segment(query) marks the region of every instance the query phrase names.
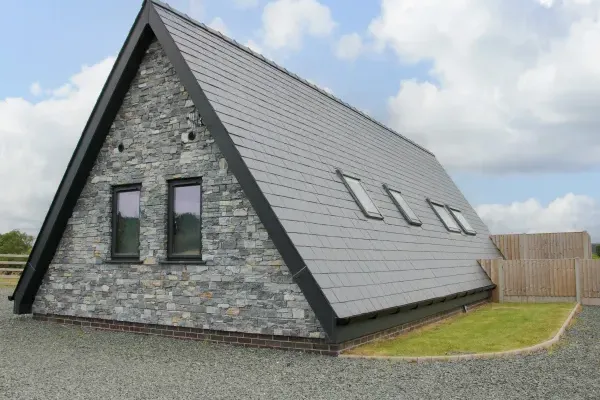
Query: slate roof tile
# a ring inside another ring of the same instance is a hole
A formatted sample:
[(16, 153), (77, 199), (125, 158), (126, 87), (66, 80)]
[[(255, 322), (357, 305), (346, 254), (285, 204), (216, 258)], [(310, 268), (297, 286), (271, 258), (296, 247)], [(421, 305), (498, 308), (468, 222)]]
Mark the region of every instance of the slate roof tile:
[[(337, 315), (342, 318), (488, 286), (491, 282), (475, 260), (479, 258), (494, 258), (500, 255), (489, 238), (488, 230), (435, 157), (428, 151), (325, 92), (306, 82), (246, 48), (156, 2), (158, 12), (221, 121), (231, 136), (247, 166)], [(365, 188), (383, 216), (384, 220), (372, 220), (365, 217), (335, 172), (338, 168), (361, 179)], [(459, 208), (477, 232), (475, 236), (448, 232), (427, 203), (426, 197)], [(382, 187), (384, 183), (399, 191), (422, 221), (422, 226), (416, 227), (407, 223)]]

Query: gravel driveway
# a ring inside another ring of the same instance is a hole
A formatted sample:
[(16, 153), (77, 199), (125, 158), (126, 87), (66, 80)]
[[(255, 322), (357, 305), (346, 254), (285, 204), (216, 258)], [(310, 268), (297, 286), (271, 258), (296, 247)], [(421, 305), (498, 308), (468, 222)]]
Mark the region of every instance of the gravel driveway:
[(0, 399), (308, 399), (600, 399), (600, 307), (586, 307), (560, 345), (550, 353), (502, 360), (480, 360), (446, 363), (414, 364), (384, 361), (342, 359), (273, 350), (249, 349), (116, 332), (85, 331), (78, 327), (67, 327), (32, 320), (30, 316), (12, 316), (10, 303), (5, 299), (10, 291), (0, 288)]

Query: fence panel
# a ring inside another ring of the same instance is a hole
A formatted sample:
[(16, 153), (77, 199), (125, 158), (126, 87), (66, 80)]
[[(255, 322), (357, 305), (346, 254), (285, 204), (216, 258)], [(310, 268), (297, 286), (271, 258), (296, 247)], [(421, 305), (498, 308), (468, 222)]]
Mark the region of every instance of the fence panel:
[(588, 232), (562, 232), (560, 233), (518, 234), (494, 235), (489, 236), (493, 242), (503, 255), (505, 259), (568, 259), (572, 258), (591, 259), (592, 255), (591, 240)]
[(600, 305), (600, 260), (570, 258), (572, 259), (545, 259), (511, 260), (495, 259), (479, 260), (480, 264), (497, 287), (492, 294), (493, 301), (504, 302), (564, 302), (579, 301), (583, 304), (590, 305)]
[[(7, 286), (11, 287), (16, 285), (19, 279), (26, 261), (25, 261), (28, 257), (28, 255), (9, 254), (0, 254), (0, 287)], [(6, 260), (8, 259), (17, 259), (15, 260)]]
[(592, 259), (588, 260), (580, 260), (581, 266), (581, 273), (582, 302), (583, 304), (594, 305), (600, 305), (600, 260), (596, 259)]

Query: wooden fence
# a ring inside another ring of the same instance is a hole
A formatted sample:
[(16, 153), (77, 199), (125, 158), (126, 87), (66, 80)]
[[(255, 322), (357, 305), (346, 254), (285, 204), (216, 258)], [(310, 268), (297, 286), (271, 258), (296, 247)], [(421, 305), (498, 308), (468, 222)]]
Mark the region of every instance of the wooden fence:
[(592, 249), (590, 235), (585, 231), (583, 232), (540, 233), (538, 234), (519, 234), (491, 235), (490, 237), (493, 242), (507, 260), (520, 259), (568, 259), (573, 258), (592, 259)]
[(573, 302), (577, 301), (585, 305), (600, 305), (600, 260), (571, 258), (567, 259), (505, 260), (501, 259), (485, 260), (480, 260), (481, 265), (491, 279), (497, 286), (492, 295), (492, 300), (499, 302)]
[[(29, 256), (28, 255), (6, 254), (0, 254), (0, 287), (7, 286), (15, 286), (17, 283), (23, 270), (24, 265), (26, 264), (26, 260)], [(5, 260), (7, 259), (17, 259), (15, 260)]]

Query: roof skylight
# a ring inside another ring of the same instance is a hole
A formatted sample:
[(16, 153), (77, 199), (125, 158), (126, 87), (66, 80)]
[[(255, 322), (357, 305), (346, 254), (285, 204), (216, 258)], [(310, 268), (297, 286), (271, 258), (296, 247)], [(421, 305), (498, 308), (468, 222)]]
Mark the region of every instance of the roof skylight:
[(472, 227), (463, 214), (460, 210), (450, 207), (448, 207), (448, 208), (460, 226), (464, 232), (468, 234), (474, 235), (477, 233), (476, 232)]
[(347, 175), (340, 170), (336, 170), (337, 174), (341, 177), (345, 185), (360, 208), (365, 215), (370, 218), (383, 219), (381, 214), (364, 188), (359, 178)]
[(383, 186), (386, 191), (396, 206), (409, 224), (419, 226), (422, 224), (418, 217), (411, 208), (399, 191), (394, 190), (390, 188), (385, 184)]
[(455, 220), (450, 214), (447, 208), (443, 204), (434, 202), (428, 199), (428, 201), (433, 209), (444, 225), (446, 229), (452, 232), (461, 232), (460, 228), (457, 224)]

